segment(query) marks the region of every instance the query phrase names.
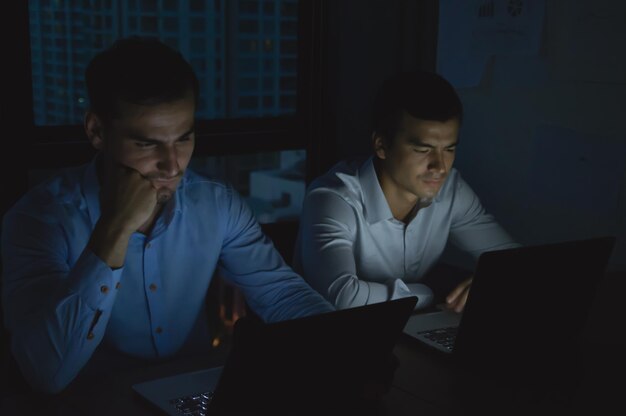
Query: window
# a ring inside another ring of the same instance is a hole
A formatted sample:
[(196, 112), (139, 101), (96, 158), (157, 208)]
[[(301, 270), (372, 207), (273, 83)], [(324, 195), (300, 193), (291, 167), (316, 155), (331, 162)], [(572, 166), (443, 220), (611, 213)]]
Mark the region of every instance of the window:
[[(98, 7), (80, 0), (53, 2), (42, 0), (29, 0), (29, 15), (31, 64), (33, 75), (51, 67), (60, 67), (50, 82), (33, 77), (33, 100), (43, 104), (34, 109), (36, 126), (80, 124), (88, 104), (82, 74), (91, 57), (117, 38), (133, 35), (154, 36), (163, 40), (180, 51), (194, 67), (199, 78), (203, 105), (198, 108), (198, 117), (202, 119), (295, 115), (296, 89), (281, 85), (292, 83), (297, 74), (294, 68), (281, 65), (284, 61), (297, 59), (297, 0), (256, 0), (246, 1), (200, 0), (181, 2), (177, 8), (165, 0), (133, 2), (118, 0), (109, 2), (109, 7)], [(248, 87), (250, 77), (271, 78), (277, 87), (261, 90)], [(279, 101), (279, 97), (290, 97), (288, 106), (265, 106), (262, 99), (252, 100), (252, 97), (274, 96), (272, 102)], [(59, 92), (52, 92), (45, 87), (63, 85)], [(293, 3), (291, 7), (274, 7), (284, 3)], [(221, 100), (210, 100), (205, 97), (228, 97)], [(58, 99), (59, 93), (64, 97), (61, 103)], [(50, 52), (43, 55), (44, 46)]]
[[(155, 36), (180, 51), (195, 69), (201, 88), (197, 113), (197, 145), (191, 167), (230, 182), (248, 199), (260, 222), (270, 222), (297, 218), (306, 181), (310, 137), (303, 129), (312, 115), (307, 98), (312, 92), (308, 87), (311, 74), (307, 66), (299, 65), (301, 51), (308, 53), (307, 39), (299, 39), (300, 19), (312, 7), (313, 1), (295, 0), (195, 0), (176, 2), (165, 0), (139, 1), (111, 0), (67, 0), (63, 1), (29, 0), (27, 4), (29, 51), (33, 117), (28, 146), (30, 182), (36, 182), (57, 168), (89, 160), (93, 153), (84, 136), (82, 121), (89, 103), (83, 78), (86, 65), (95, 54), (118, 38), (133, 35)], [(258, 191), (271, 188), (273, 192)]]

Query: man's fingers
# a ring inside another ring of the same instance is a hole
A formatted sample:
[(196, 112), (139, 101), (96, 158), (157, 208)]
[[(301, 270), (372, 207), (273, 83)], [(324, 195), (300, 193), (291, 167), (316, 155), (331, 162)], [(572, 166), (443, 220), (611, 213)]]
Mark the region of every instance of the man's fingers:
[(471, 284), (472, 280), (472, 278), (468, 278), (462, 282), (450, 292), (450, 293), (446, 298), (446, 302), (449, 304), (453, 303)]
[(469, 291), (469, 285), (459, 298), (454, 307), (454, 310), (458, 313), (462, 312), (465, 306), (468, 297)]
[(453, 304), (461, 292), (463, 290), (458, 287), (457, 287), (451, 292), (450, 293), (446, 298), (446, 303), (448, 304)]
[(463, 309), (467, 299), (473, 278), (471, 277), (461, 283), (446, 297), (446, 301), (447, 307), (456, 311), (457, 312), (461, 312)]

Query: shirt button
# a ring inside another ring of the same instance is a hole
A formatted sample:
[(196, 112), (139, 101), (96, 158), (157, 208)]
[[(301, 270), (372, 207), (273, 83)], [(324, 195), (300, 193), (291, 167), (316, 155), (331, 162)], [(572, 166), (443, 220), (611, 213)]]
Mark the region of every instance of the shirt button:
[(115, 289), (119, 289), (121, 287), (121, 283), (119, 282), (117, 282), (115, 286)]
[(109, 288), (107, 287), (109, 286), (104, 285), (103, 284), (100, 288), (101, 293), (105, 294), (108, 293)]
[(155, 331), (157, 334), (161, 334), (163, 331), (161, 327), (160, 326), (156, 328)]
[(94, 334), (93, 332), (89, 332), (87, 335), (87, 339), (90, 340), (92, 340), (94, 338)]
[(147, 249), (150, 249), (152, 247), (151, 243), (148, 243), (146, 246)]
[(151, 283), (149, 287), (150, 291), (155, 292), (157, 289), (157, 285), (153, 283), (152, 285)]

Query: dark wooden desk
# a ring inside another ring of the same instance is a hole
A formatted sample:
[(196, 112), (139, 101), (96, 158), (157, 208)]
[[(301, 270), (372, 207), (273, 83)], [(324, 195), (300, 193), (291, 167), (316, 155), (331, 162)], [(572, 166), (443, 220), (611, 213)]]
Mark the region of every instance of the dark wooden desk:
[[(626, 274), (609, 275), (593, 305), (582, 344), (580, 381), (567, 397), (556, 395), (538, 395), (528, 390), (508, 386), (459, 369), (439, 354), (420, 346), (413, 340), (402, 337), (394, 350), (400, 364), (396, 371), (392, 388), (382, 400), (370, 409), (372, 415), (417, 415), (424, 416), (492, 414), (505, 415), (612, 414), (614, 409), (624, 409), (621, 402), (626, 386), (624, 379), (626, 372), (625, 358), (626, 348), (623, 319), (626, 315), (621, 307), (626, 291)], [(31, 393), (13, 395), (2, 398), (0, 412), (1, 416), (26, 415), (57, 415), (61, 416), (106, 415), (159, 415), (133, 394), (131, 384), (151, 379), (214, 366), (224, 361), (224, 354), (212, 357), (194, 357), (117, 372), (88, 381), (77, 379), (65, 392), (53, 397), (44, 397)]]
[[(4, 398), (0, 411), (1, 416), (36, 415), (75, 416), (117, 416), (122, 415), (159, 416), (160, 412), (150, 407), (140, 398), (135, 395), (131, 388), (134, 383), (175, 374), (182, 372), (212, 367), (222, 361), (205, 357), (195, 357), (188, 359), (181, 359), (120, 373), (112, 374), (99, 380), (78, 380), (70, 385), (63, 393), (50, 397), (32, 393), (28, 393)], [(394, 415), (405, 416), (420, 414), (439, 414), (434, 406), (397, 387), (392, 387), (388, 394), (379, 402), (369, 408), (367, 415), (378, 416)]]
[[(383, 400), (370, 410), (372, 415), (417, 415), (428, 416), (478, 414), (523, 415), (534, 414), (603, 414), (614, 407), (623, 393), (624, 384), (615, 364), (625, 349), (611, 353), (598, 344), (596, 350), (590, 351), (597, 361), (589, 363), (588, 371), (573, 396), (573, 401), (564, 402), (558, 399), (533, 396), (530, 392), (501, 385), (455, 368), (440, 356), (416, 345), (412, 340), (402, 339), (394, 350), (401, 364), (396, 371), (393, 386)], [(133, 394), (131, 387), (134, 383), (150, 379), (217, 365), (216, 360), (205, 357), (195, 357), (191, 359), (182, 359), (112, 375), (97, 381), (73, 383), (65, 392), (53, 397), (44, 397), (32, 393), (4, 398), (0, 412), (3, 416), (24, 415), (57, 415), (61, 416), (106, 415), (159, 415)]]

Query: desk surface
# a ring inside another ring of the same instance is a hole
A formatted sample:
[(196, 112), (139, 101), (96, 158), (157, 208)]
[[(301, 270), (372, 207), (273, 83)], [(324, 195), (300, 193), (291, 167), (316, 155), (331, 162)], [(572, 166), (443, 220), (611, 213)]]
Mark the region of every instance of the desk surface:
[[(495, 414), (509, 415), (548, 414), (601, 414), (622, 406), (618, 404), (624, 389), (623, 374), (615, 365), (619, 354), (607, 354), (606, 350), (593, 352), (600, 359), (583, 379), (576, 392), (564, 402), (562, 398), (538, 396), (526, 390), (509, 388), (457, 369), (443, 361), (441, 357), (414, 344), (412, 340), (402, 339), (394, 350), (400, 361), (391, 391), (371, 411), (370, 415), (434, 415)], [(0, 409), (0, 414), (6, 416), (39, 414), (66, 416), (101, 415), (138, 415), (153, 416), (160, 415), (133, 394), (131, 387), (134, 383), (154, 378), (213, 366), (212, 360), (196, 357), (188, 360), (179, 360), (113, 375), (96, 383), (77, 383), (58, 396), (47, 398), (33, 394), (19, 395), (5, 398)]]
[[(567, 397), (556, 395), (539, 395), (531, 391), (507, 386), (457, 368), (445, 357), (418, 344), (413, 340), (403, 336), (396, 346), (395, 353), (399, 361), (391, 390), (381, 401), (370, 409), (372, 415), (438, 415), (491, 414), (511, 415), (546, 414), (603, 414), (623, 407), (620, 402), (626, 383), (624, 379), (626, 368), (624, 357), (626, 346), (622, 319), (626, 314), (621, 311), (626, 285), (626, 275), (616, 274), (608, 276), (604, 288), (595, 300), (583, 339), (579, 381)], [(131, 386), (137, 382), (218, 365), (226, 357), (223, 352), (212, 357), (193, 357), (113, 373), (96, 381), (85, 382), (78, 380), (62, 393), (53, 397), (44, 397), (31, 393), (6, 396), (1, 399), (0, 414), (4, 416), (41, 414), (70, 416), (79, 415), (158, 415), (133, 393)]]

